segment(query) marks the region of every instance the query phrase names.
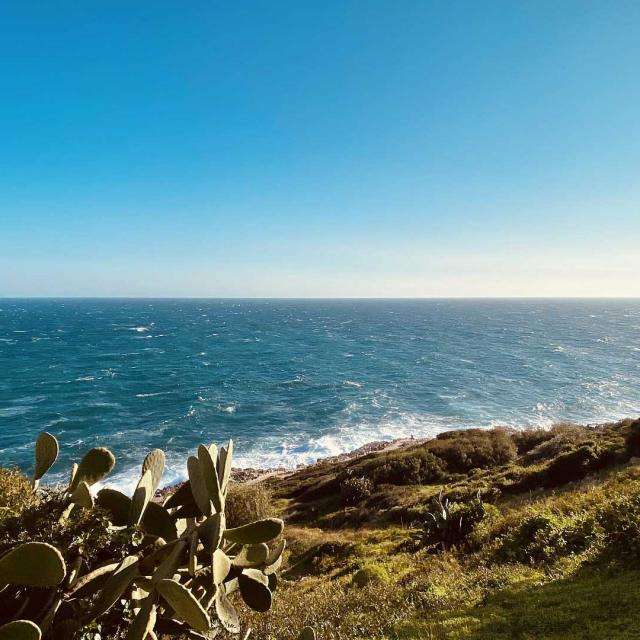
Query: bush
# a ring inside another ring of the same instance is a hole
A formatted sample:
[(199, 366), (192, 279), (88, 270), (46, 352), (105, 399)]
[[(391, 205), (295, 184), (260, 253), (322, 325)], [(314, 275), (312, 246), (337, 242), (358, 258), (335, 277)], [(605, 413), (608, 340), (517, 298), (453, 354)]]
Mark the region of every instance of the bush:
[(525, 462), (529, 463), (544, 460), (550, 459), (574, 449), (580, 445), (593, 440), (595, 433), (592, 429), (580, 426), (567, 424), (561, 424), (553, 427), (548, 433), (549, 437), (527, 452), (525, 456)]
[(264, 483), (252, 483), (248, 484), (231, 484), (229, 488), (226, 500), (225, 511), (226, 519), (228, 527), (235, 527), (243, 525), (256, 520), (260, 520), (273, 515), (273, 509), (271, 501), (271, 493)]
[(374, 464), (365, 469), (365, 473), (377, 484), (411, 485), (416, 484), (428, 484), (442, 481), (446, 476), (446, 469), (442, 461), (426, 449), (422, 449), (390, 455), (381, 460), (376, 459)]
[(554, 436), (553, 432), (549, 430), (540, 428), (530, 428), (514, 433), (512, 437), (515, 445), (516, 445), (518, 454), (522, 455), (527, 453), (534, 449), (543, 443), (553, 438)]
[(606, 536), (606, 544), (608, 551), (611, 555), (632, 557), (636, 560), (640, 560), (640, 492), (635, 494), (615, 496), (610, 502), (599, 506), (597, 513), (597, 520)]
[(517, 457), (517, 451), (515, 443), (509, 433), (503, 429), (484, 430), (477, 429), (440, 433), (437, 438), (429, 443), (429, 450), (436, 456), (445, 462), (449, 471), (453, 473), (466, 473), (473, 469), (482, 469), (498, 467), (515, 461)]
[(451, 502), (447, 500), (443, 500), (441, 494), (432, 505), (432, 509), (428, 514), (423, 526), (422, 542), (425, 546), (436, 547), (445, 550), (459, 546), (475, 528), (490, 513), (496, 509), (484, 504), (479, 494), (476, 497), (466, 502)]
[(390, 582), (390, 576), (385, 568), (377, 564), (367, 563), (353, 575), (352, 582), (357, 587), (362, 588), (372, 583), (387, 584)]
[(593, 444), (589, 444), (556, 456), (549, 464), (544, 472), (544, 486), (549, 487), (554, 487), (584, 478), (587, 475), (614, 463), (618, 461), (619, 453), (615, 447)]
[(640, 457), (640, 419), (634, 421), (631, 425), (625, 442), (627, 455), (630, 457)]
[(583, 513), (573, 516), (566, 516), (545, 512), (531, 514), (522, 521), (519, 526), (507, 534), (503, 540), (498, 552), (499, 557), (504, 560), (515, 561), (531, 564), (546, 563), (564, 557), (581, 553), (602, 538), (602, 534), (595, 518), (589, 514)]
[(15, 469), (10, 469), (0, 468), (0, 524), (7, 518), (18, 515), (35, 501), (30, 481), (20, 472)]
[(368, 478), (364, 476), (359, 476), (355, 475), (354, 469), (347, 469), (340, 481), (340, 491), (344, 503), (348, 505), (355, 505), (367, 499), (371, 496), (373, 488), (373, 482)]

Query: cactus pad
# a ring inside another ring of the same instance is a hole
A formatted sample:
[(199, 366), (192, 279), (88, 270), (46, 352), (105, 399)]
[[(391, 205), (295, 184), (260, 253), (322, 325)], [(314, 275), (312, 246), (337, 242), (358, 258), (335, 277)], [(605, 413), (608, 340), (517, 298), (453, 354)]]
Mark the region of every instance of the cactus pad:
[(217, 616), (223, 626), (229, 633), (236, 634), (240, 633), (240, 623), (238, 613), (225, 594), (224, 589), (220, 588), (216, 594), (215, 605)]
[(128, 519), (128, 524), (135, 526), (139, 524), (148, 505), (155, 491), (153, 485), (153, 477), (151, 469), (144, 472), (138, 483), (131, 500), (131, 504)]
[(271, 550), (265, 562), (265, 566), (263, 570), (266, 575), (274, 574), (281, 566), (283, 557), (283, 553), (286, 547), (286, 540), (282, 539), (278, 545)]
[(173, 519), (166, 509), (160, 505), (154, 502), (149, 502), (143, 515), (141, 525), (144, 531), (149, 534), (158, 536), (169, 542), (177, 539), (177, 532), (176, 525)]
[(131, 506), (131, 499), (121, 492), (114, 489), (104, 488), (99, 491), (96, 497), (96, 504), (102, 508), (109, 512), (111, 523), (115, 526), (123, 526), (127, 524), (128, 516)]
[(186, 587), (172, 579), (163, 579), (156, 584), (156, 588), (159, 593), (169, 604), (175, 611), (179, 617), (195, 630), (201, 632), (205, 632), (210, 629), (211, 623), (209, 616), (200, 603)]
[(70, 498), (73, 503), (81, 507), (88, 508), (93, 508), (94, 504), (94, 500), (87, 483), (83, 481), (78, 484), (78, 485), (71, 495)]
[(105, 613), (117, 602), (128, 587), (133, 579), (138, 575), (138, 558), (134, 556), (126, 556), (113, 573), (108, 578), (92, 611), (92, 616), (95, 618)]
[(153, 629), (156, 621), (156, 607), (153, 596), (148, 596), (143, 602), (133, 621), (130, 625), (126, 635), (125, 640), (145, 640)]
[(198, 532), (206, 553), (211, 554), (217, 549), (221, 541), (224, 528), (224, 523), (225, 519), (223, 514), (218, 513), (211, 516), (198, 527)]
[(242, 544), (258, 544), (262, 542), (267, 542), (277, 537), (282, 531), (284, 527), (284, 523), (281, 519), (273, 518), (268, 518), (235, 528), (226, 529), (223, 535), (225, 539)]
[(211, 503), (209, 493), (202, 468), (197, 457), (191, 455), (187, 461), (187, 467), (191, 490), (195, 502), (202, 514), (207, 516), (211, 514)]
[(59, 551), (51, 545), (40, 542), (29, 542), (17, 546), (0, 558), (0, 584), (11, 584), (23, 586), (44, 587), (54, 587), (61, 583), (66, 575), (66, 566), (63, 558)]
[(216, 549), (213, 554), (212, 561), (212, 572), (214, 584), (222, 584), (226, 578), (232, 566), (230, 558), (220, 549)]
[(164, 471), (165, 463), (165, 453), (160, 449), (153, 449), (146, 457), (143, 463), (141, 475), (144, 475), (147, 470), (151, 470), (153, 491), (154, 495), (157, 490)]
[(268, 579), (263, 573), (256, 569), (247, 569), (242, 572), (238, 578), (239, 588), (243, 599), (248, 606), (254, 610), (260, 612), (266, 612), (271, 608), (272, 598), (272, 594), (268, 587)]
[(163, 506), (168, 509), (187, 505), (194, 504), (194, 500), (190, 485), (188, 481), (184, 483), (173, 493), (165, 500)]
[(298, 640), (316, 640), (316, 635), (315, 631), (312, 627), (306, 626), (308, 627), (303, 628)]
[(267, 558), (269, 554), (269, 549), (267, 545), (262, 543), (254, 545), (245, 545), (236, 556), (233, 560), (233, 566), (240, 568), (253, 568), (258, 567), (266, 563)]
[(216, 463), (212, 457), (209, 449), (201, 444), (198, 449), (198, 459), (204, 480), (211, 500), (215, 509), (218, 513), (222, 512), (224, 508), (224, 498), (220, 488), (216, 467)]
[(16, 620), (0, 627), (0, 640), (40, 640), (42, 634), (40, 629), (34, 622), (27, 620)]
[(115, 459), (112, 453), (106, 448), (93, 448), (85, 454), (81, 461), (69, 487), (69, 492), (73, 492), (77, 487), (80, 482), (84, 481), (90, 486), (101, 479), (111, 471), (115, 463)]
[(51, 434), (47, 432), (42, 432), (38, 437), (36, 441), (35, 452), (35, 457), (36, 461), (33, 479), (35, 485), (45, 474), (55, 462), (58, 456), (59, 450), (58, 440)]
[(221, 446), (218, 456), (218, 472), (220, 487), (223, 494), (226, 494), (227, 488), (231, 473), (233, 450), (233, 441), (230, 439), (226, 448)]

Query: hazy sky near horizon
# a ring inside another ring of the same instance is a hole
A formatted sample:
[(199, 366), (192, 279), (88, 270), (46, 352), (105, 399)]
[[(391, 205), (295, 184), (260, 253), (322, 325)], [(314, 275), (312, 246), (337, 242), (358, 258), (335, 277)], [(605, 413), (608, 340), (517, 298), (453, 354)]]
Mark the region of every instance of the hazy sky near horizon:
[(0, 7), (0, 296), (500, 296), (640, 296), (640, 4), (637, 0), (419, 1), (238, 1), (40, 2), (9, 0)]

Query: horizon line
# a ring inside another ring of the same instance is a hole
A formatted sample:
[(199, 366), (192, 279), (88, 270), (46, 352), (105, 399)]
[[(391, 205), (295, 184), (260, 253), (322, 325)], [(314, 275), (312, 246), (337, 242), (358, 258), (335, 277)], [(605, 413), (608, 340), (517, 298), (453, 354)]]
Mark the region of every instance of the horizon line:
[(264, 301), (268, 300), (319, 301), (335, 301), (340, 300), (351, 301), (355, 300), (370, 301), (390, 301), (465, 300), (640, 300), (640, 295), (620, 296), (482, 296), (364, 296), (152, 296), (130, 296), (126, 295), (118, 296), (75, 296), (71, 295), (63, 296), (54, 295), (28, 296), (0, 296), (0, 300), (255, 300)]

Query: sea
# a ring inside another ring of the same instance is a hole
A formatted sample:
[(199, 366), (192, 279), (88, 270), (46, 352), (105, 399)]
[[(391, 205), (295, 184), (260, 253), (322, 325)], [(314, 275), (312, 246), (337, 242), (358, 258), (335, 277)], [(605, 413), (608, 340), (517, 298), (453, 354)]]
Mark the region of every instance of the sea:
[(640, 300), (310, 300), (172, 299), (0, 299), (0, 466), (16, 466), (27, 472), (32, 471), (34, 442), (39, 432), (46, 430), (57, 436), (62, 450), (48, 482), (63, 482), (72, 466), (90, 447), (107, 446), (118, 460), (107, 484), (129, 490), (135, 485), (145, 453), (158, 446), (167, 453), (166, 485), (186, 478), (186, 458), (200, 444), (234, 439), (236, 467), (289, 468), (348, 451), (372, 441), (431, 436), (450, 429), (507, 425), (519, 429), (563, 422), (596, 423), (640, 416)]

